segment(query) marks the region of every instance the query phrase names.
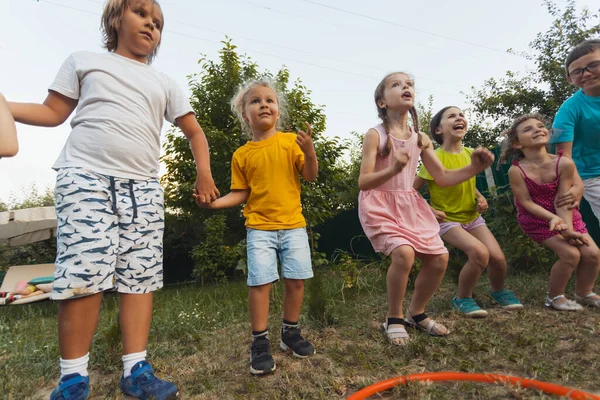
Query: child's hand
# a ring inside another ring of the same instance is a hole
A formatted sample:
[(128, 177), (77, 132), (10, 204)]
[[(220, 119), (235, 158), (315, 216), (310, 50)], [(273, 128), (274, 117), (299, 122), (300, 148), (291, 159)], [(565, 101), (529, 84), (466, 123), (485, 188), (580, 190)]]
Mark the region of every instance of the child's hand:
[(477, 147), (479, 148), (475, 149), (471, 155), (471, 165), (475, 168), (478, 173), (484, 170), (488, 167), (492, 165), (494, 160), (494, 155), (488, 150), (482, 147)]
[(549, 230), (552, 231), (562, 232), (568, 229), (568, 225), (565, 223), (563, 219), (558, 216), (555, 215), (549, 222)]
[(583, 234), (568, 229), (560, 232), (561, 234), (569, 243), (570, 244), (574, 246), (580, 246), (584, 245), (589, 246), (589, 241), (585, 238)]
[(406, 165), (410, 159), (409, 153), (405, 150), (403, 149), (399, 149), (394, 152), (394, 158), (395, 158), (392, 165), (394, 172), (397, 173), (401, 172)]
[(196, 179), (194, 187), (194, 191), (193, 196), (198, 206), (205, 208), (209, 206), (211, 202), (217, 199), (220, 195), (219, 191), (216, 187), (214, 181), (212, 177), (209, 172), (209, 174), (199, 174)]
[(477, 196), (477, 201), (476, 212), (480, 214), (488, 210), (488, 205), (487, 201), (485, 197), (480, 195), (481, 196)]
[(305, 122), (307, 127), (307, 131), (298, 130), (296, 141), (303, 153), (307, 156), (315, 156), (315, 152), (313, 143), (312, 138), (312, 129), (309, 123)]
[(445, 221), (447, 217), (444, 211), (433, 209), (432, 207), (432, 211), (437, 221), (440, 222), (440, 223)]
[(562, 207), (567, 206), (568, 209), (572, 209), (579, 208), (580, 202), (584, 191), (583, 187), (579, 185), (580, 186), (572, 186), (563, 196), (555, 198), (555, 207), (558, 208)]

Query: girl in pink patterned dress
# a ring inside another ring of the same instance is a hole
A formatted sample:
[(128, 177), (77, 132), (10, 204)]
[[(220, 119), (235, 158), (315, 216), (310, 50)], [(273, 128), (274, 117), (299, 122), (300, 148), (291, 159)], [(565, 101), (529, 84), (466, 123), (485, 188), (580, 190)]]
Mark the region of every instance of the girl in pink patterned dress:
[[(446, 170), (434, 153), (432, 143), (428, 136), (419, 132), (418, 119), (414, 105), (415, 90), (413, 80), (405, 73), (398, 72), (387, 75), (375, 89), (375, 101), (382, 124), (371, 129), (366, 133), (363, 144), (362, 161), (358, 185), (361, 191), (359, 197), (359, 216), (363, 229), (376, 251), (391, 256), (392, 261), (387, 273), (388, 314), (383, 328), (390, 343), (397, 345), (405, 344), (409, 338), (404, 325), (421, 330), (436, 336), (444, 336), (449, 333), (447, 328), (431, 319), (424, 313), (426, 305), (441, 282), (447, 265), (448, 253), (438, 234), (439, 226), (428, 204), (412, 187), (418, 164), (419, 156), (437, 183), (444, 186), (451, 186), (466, 180), (483, 170), (493, 162), (493, 155), (487, 150), (479, 148), (473, 151), (471, 165), (457, 170)], [(403, 301), (409, 276), (415, 257), (421, 258), (423, 264), (415, 283), (415, 288), (405, 320), (403, 316)], [(408, 125), (409, 113), (414, 127)]]
[[(566, 206), (555, 208), (555, 198), (567, 192), (572, 185), (576, 171), (575, 165), (570, 158), (548, 153), (546, 146), (549, 140), (549, 131), (545, 126), (541, 116), (536, 114), (528, 114), (515, 119), (511, 127), (503, 134), (506, 136), (505, 147), (499, 162), (512, 159), (513, 164), (508, 173), (518, 213), (517, 220), (522, 229), (531, 239), (548, 247), (560, 258), (552, 267), (550, 277), (549, 290), (545, 306), (562, 311), (579, 311), (583, 309), (580, 304), (596, 307), (600, 307), (600, 297), (592, 291), (600, 268), (600, 251), (589, 234), (578, 210), (570, 209)], [(576, 275), (575, 301), (569, 300), (564, 295), (568, 281), (574, 270)]]

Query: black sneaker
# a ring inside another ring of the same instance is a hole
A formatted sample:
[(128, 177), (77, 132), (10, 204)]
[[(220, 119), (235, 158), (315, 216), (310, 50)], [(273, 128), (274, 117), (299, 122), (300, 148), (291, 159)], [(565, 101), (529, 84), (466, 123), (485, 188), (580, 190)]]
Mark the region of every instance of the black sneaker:
[(305, 358), (315, 354), (315, 350), (312, 344), (301, 336), (299, 328), (289, 328), (284, 332), (282, 332), (280, 347), (283, 351), (291, 350), (294, 356), (301, 358)]
[(251, 348), (251, 361), (250, 372), (254, 375), (259, 375), (268, 374), (274, 372), (276, 368), (274, 360), (271, 354), (270, 342), (267, 336), (261, 336), (254, 339)]

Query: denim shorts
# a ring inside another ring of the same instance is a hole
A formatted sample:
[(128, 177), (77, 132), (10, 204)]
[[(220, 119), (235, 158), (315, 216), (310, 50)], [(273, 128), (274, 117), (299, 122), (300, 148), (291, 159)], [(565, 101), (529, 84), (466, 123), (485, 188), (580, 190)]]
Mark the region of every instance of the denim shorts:
[(278, 260), (281, 265), (283, 279), (307, 279), (313, 277), (310, 249), (306, 229), (302, 228), (269, 231), (247, 228), (247, 251), (248, 277), (247, 282), (248, 286), (259, 286), (274, 282), (279, 279), (278, 270)]

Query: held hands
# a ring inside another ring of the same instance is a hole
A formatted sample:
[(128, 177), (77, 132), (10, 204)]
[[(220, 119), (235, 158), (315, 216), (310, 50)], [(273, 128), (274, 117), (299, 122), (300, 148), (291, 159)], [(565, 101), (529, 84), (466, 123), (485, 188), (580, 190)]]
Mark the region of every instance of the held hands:
[(488, 167), (491, 166), (494, 160), (494, 155), (488, 150), (482, 147), (478, 147), (472, 152), (471, 157), (471, 164), (475, 169), (478, 173), (484, 170)]
[(580, 202), (583, 196), (584, 190), (582, 186), (573, 186), (562, 196), (556, 198), (555, 203), (555, 208), (560, 208), (566, 206), (569, 210), (572, 209), (579, 208)]
[(195, 183), (193, 196), (195, 201), (197, 205), (203, 208), (209, 208), (211, 203), (215, 200), (220, 196), (220, 192), (216, 187), (212, 177), (210, 174), (198, 174)]
[(306, 132), (299, 129), (297, 135), (296, 142), (302, 151), (306, 156), (315, 156), (315, 151), (312, 139), (312, 129), (309, 123), (305, 122), (307, 128)]

